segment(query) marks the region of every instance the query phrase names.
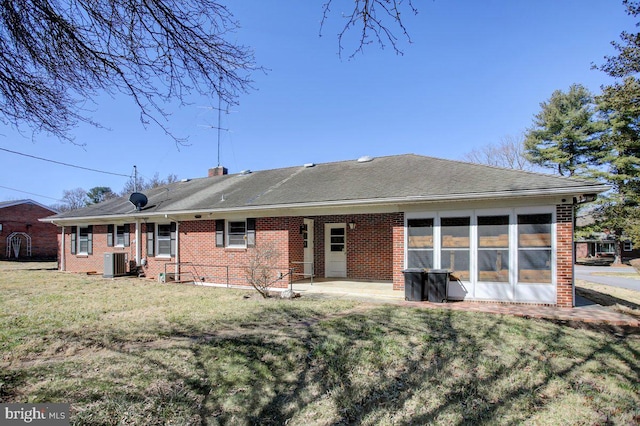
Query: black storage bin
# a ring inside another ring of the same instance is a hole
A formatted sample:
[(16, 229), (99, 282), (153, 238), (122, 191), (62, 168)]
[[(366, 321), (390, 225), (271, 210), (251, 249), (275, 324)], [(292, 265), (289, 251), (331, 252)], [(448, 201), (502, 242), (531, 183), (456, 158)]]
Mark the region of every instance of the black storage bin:
[(444, 269), (431, 269), (426, 274), (428, 301), (438, 303), (446, 302), (447, 298), (449, 279), (450, 270)]
[(405, 282), (405, 300), (410, 301), (422, 301), (426, 300), (425, 293), (425, 273), (423, 269), (417, 268), (410, 268), (403, 271)]

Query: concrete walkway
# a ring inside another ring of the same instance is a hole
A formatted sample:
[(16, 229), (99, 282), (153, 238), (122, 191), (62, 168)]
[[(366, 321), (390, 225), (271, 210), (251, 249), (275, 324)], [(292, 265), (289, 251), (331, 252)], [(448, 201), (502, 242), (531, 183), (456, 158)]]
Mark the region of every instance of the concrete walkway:
[(640, 327), (640, 319), (594, 303), (578, 296), (576, 306), (572, 308), (564, 308), (536, 305), (465, 301), (457, 301), (446, 303), (416, 302), (405, 301), (404, 291), (394, 291), (390, 282), (339, 281), (327, 280), (319, 280), (310, 285), (309, 280), (305, 282), (297, 282), (293, 284), (293, 291), (300, 293), (303, 297), (326, 298), (333, 298), (364, 301), (376, 303), (392, 303), (423, 308), (442, 309), (448, 309), (509, 315), (532, 318), (539, 318), (563, 321), (574, 321), (588, 323), (599, 323), (618, 326)]

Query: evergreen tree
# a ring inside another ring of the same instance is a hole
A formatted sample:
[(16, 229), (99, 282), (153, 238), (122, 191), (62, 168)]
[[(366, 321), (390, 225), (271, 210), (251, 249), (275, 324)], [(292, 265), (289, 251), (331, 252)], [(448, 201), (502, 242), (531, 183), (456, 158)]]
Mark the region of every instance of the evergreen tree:
[(97, 204), (101, 202), (117, 196), (109, 187), (105, 187), (95, 187), (90, 189), (86, 194), (89, 200), (87, 204)]
[(593, 152), (599, 148), (599, 138), (603, 128), (602, 123), (597, 120), (593, 95), (583, 85), (573, 84), (567, 93), (558, 90), (554, 92), (548, 101), (541, 103), (541, 110), (535, 117), (534, 126), (525, 132), (525, 149), (528, 160), (537, 165), (548, 168), (556, 169), (561, 176), (571, 176), (585, 173), (587, 165), (592, 162)]
[(606, 120), (607, 130), (602, 137), (602, 148), (596, 157), (598, 167), (593, 174), (611, 186), (612, 190), (604, 196), (598, 209), (600, 226), (612, 230), (617, 240), (616, 252), (619, 258), (622, 253), (622, 241), (628, 238), (633, 240), (635, 244), (640, 244), (640, 216), (638, 205), (640, 201), (640, 82), (632, 77), (627, 77), (624, 82), (603, 88), (603, 93), (597, 97), (598, 106)]

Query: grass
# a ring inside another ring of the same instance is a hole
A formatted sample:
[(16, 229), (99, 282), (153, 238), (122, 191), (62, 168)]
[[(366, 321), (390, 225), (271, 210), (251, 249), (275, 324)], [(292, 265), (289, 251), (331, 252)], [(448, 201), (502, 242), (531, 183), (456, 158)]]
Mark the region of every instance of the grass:
[(293, 300), (245, 298), (245, 291), (167, 284), (129, 278), (109, 280), (100, 277), (66, 274), (47, 269), (52, 265), (0, 263), (0, 402), (71, 402), (72, 424), (283, 425), (335, 425), (356, 423), (366, 425), (455, 424), (636, 424), (640, 421), (640, 334), (616, 334), (597, 327), (577, 329), (551, 322), (495, 315), (323, 299), (301, 298)]

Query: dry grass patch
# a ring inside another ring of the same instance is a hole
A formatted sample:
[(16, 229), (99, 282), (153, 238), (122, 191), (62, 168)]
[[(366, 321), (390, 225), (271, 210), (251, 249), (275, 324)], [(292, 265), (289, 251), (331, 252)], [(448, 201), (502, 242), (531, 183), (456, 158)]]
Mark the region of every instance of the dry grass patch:
[(636, 333), (622, 337), (597, 329), (575, 329), (550, 322), (502, 316), (311, 298), (288, 300), (244, 298), (245, 291), (157, 283), (135, 279), (108, 280), (33, 268), (28, 270), (11, 267), (0, 271), (0, 353), (1, 357), (0, 398), (3, 402), (69, 402), (72, 407), (72, 423), (103, 425), (127, 424), (314, 425), (355, 424), (384, 425), (474, 423), (507, 424), (632, 424), (640, 421), (640, 374), (639, 370), (640, 340)]
[(576, 280), (576, 292), (580, 295), (600, 305), (610, 307), (620, 312), (640, 318), (640, 292), (628, 289), (589, 282), (584, 280)]

